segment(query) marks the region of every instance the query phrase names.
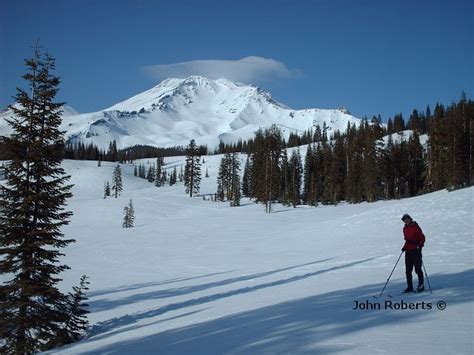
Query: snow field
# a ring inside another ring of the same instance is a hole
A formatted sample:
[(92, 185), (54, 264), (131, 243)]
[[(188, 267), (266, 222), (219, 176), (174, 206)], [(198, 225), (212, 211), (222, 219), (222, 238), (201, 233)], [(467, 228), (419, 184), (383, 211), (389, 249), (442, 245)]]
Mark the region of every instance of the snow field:
[[(133, 176), (133, 165), (122, 165), (125, 192), (118, 198), (103, 199), (103, 182), (111, 177), (115, 164), (104, 162), (98, 168), (95, 162), (64, 161), (64, 166), (72, 176), (74, 196), (68, 206), (74, 213), (71, 223), (65, 229), (66, 236), (78, 241), (66, 249), (64, 261), (73, 268), (64, 274), (63, 288), (68, 291), (84, 273), (89, 275), (91, 283), (89, 294), (91, 333), (88, 339), (50, 353), (79, 354), (150, 354), (221, 354), (340, 353), (471, 354), (473, 349), (473, 199), (474, 187), (452, 192), (443, 191), (407, 199), (348, 205), (291, 208), (275, 204), (273, 214), (265, 214), (263, 206), (242, 198), (242, 207), (231, 208), (227, 203), (206, 201), (186, 196), (182, 184), (157, 188), (145, 180)], [(354, 300), (374, 302), (400, 253), (403, 244), (401, 216), (408, 212), (419, 223), (427, 238), (424, 260), (434, 292), (404, 297), (395, 295), (405, 287), (403, 257), (385, 291), (394, 295), (393, 302), (432, 302), (433, 310), (353, 310)], [(215, 193), (217, 171), (221, 156), (205, 156), (201, 193)], [(123, 209), (131, 197), (135, 207), (135, 229), (121, 229)], [(166, 167), (184, 164), (184, 157), (165, 158)], [(446, 311), (437, 310), (435, 306), (440, 299), (447, 303)], [(207, 165), (210, 177), (203, 177)], [(154, 158), (141, 161), (153, 163)]]

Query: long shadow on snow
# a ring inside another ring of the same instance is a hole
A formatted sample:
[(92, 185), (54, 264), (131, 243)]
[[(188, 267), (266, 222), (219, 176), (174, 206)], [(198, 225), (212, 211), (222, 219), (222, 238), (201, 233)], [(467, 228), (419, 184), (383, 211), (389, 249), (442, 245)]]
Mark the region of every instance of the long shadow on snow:
[(87, 295), (89, 298), (99, 296), (111, 294), (121, 292), (139, 289), (144, 288), (157, 286), (174, 283), (202, 278), (218, 275), (229, 273), (235, 270), (229, 270), (231, 271), (219, 272), (211, 273), (203, 275), (191, 277), (182, 278), (174, 278), (166, 280), (154, 282), (149, 282), (129, 285), (117, 287), (116, 288), (104, 289), (91, 292), (88, 292)]
[[(231, 297), (236, 295), (248, 293), (267, 288), (298, 281), (325, 273), (353, 266), (373, 260), (375, 258), (368, 258), (321, 270), (270, 282), (248, 287), (241, 288), (192, 299), (180, 302), (172, 303), (159, 308), (140, 313), (129, 314), (114, 318), (97, 324), (92, 327), (90, 334), (91, 336), (107, 332), (116, 328), (129, 325), (145, 319), (158, 316), (167, 312), (208, 303), (225, 298)], [(314, 264), (315, 262), (308, 264)]]
[[(358, 311), (352, 309), (354, 300), (374, 300), (369, 296), (380, 291), (383, 282), (350, 289), (340, 290), (227, 316), (221, 318), (167, 331), (138, 339), (119, 342), (97, 349), (93, 353), (122, 354), (146, 354), (150, 353), (175, 354), (217, 354), (230, 353), (234, 354), (331, 353), (354, 350), (357, 345), (317, 345), (321, 342), (338, 344), (333, 338), (368, 329), (394, 324), (401, 324), (425, 318), (437, 310), (400, 311), (388, 310)], [(474, 268), (462, 272), (450, 274), (436, 274), (431, 276), (430, 280), (433, 286), (442, 285), (443, 289), (448, 289), (449, 293), (436, 296), (436, 289), (433, 295), (425, 294), (415, 295), (413, 302), (425, 300), (436, 302), (440, 296), (446, 301), (448, 306), (474, 301)], [(377, 342), (381, 343), (393, 341), (393, 334), (388, 332), (378, 332)], [(137, 316), (128, 320), (133, 321), (163, 313), (164, 309), (157, 309)], [(209, 296), (210, 300), (228, 297), (224, 294)], [(189, 302), (197, 304), (205, 303), (201, 298)], [(360, 344), (371, 340), (360, 338)], [(306, 274), (294, 278), (301, 279), (310, 275)], [(396, 286), (401, 289), (403, 285), (400, 281)], [(291, 282), (292, 278), (277, 283)], [(245, 289), (234, 293), (250, 292)], [(255, 288), (270, 287), (266, 284)], [(313, 274), (330, 271), (324, 270)]]
[(301, 267), (321, 263), (330, 260), (334, 258), (328, 258), (321, 260), (302, 264), (278, 269), (259, 273), (246, 275), (192, 286), (181, 287), (164, 290), (153, 291), (136, 294), (131, 295), (127, 297), (113, 300), (105, 299), (96, 300), (89, 302), (89, 308), (91, 312), (95, 312), (112, 309), (120, 306), (147, 300), (166, 298), (179, 296), (195, 292), (206, 290), (210, 288), (228, 285), (234, 283), (264, 277), (281, 272)]

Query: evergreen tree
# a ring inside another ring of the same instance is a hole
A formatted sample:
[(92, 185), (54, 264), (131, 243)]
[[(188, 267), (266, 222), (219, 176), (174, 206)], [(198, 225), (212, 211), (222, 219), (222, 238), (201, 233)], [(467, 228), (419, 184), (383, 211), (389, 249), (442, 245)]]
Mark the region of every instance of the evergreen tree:
[(363, 191), (364, 187), (361, 183), (363, 174), (362, 170), (363, 164), (363, 151), (364, 143), (361, 134), (358, 134), (355, 126), (351, 126), (347, 133), (346, 159), (347, 165), (345, 186), (346, 194), (346, 200), (351, 203), (358, 203), (363, 201)]
[(288, 191), (289, 195), (289, 199), (293, 207), (297, 207), (295, 206), (301, 203), (301, 181), (303, 169), (299, 149), (297, 151), (293, 150), (290, 160), (289, 165), (289, 187)]
[(316, 197), (315, 186), (315, 157), (312, 146), (311, 144), (308, 144), (304, 165), (304, 175), (303, 198), (303, 202), (309, 205), (315, 206), (316, 202), (315, 197)]
[[(447, 170), (448, 174), (446, 183), (449, 190), (463, 187), (468, 184), (469, 166), (469, 135), (467, 116), (467, 102), (464, 94), (458, 104), (452, 104), (450, 108), (446, 111), (447, 147)], [(474, 118), (472, 117), (469, 119), (473, 120)]]
[(467, 136), (466, 148), (467, 152), (466, 151), (467, 159), (467, 174), (466, 178), (468, 186), (474, 185), (474, 118), (473, 120), (474, 114), (474, 101), (469, 100), (466, 108), (465, 115), (464, 129), (465, 129)]
[(163, 159), (157, 158), (157, 164), (156, 169), (154, 173), (154, 184), (157, 188), (158, 187), (162, 186), (162, 167), (163, 165), (161, 160)]
[(387, 135), (390, 135), (394, 133), (394, 129), (393, 122), (391, 118), (390, 117), (387, 123)]
[(399, 144), (394, 144), (394, 150), (393, 159), (395, 176), (394, 183), (394, 197), (398, 199), (404, 198), (409, 196), (409, 185), (408, 181), (409, 171), (409, 156), (407, 146), (407, 142), (402, 140)]
[(130, 198), (129, 205), (124, 207), (124, 218), (122, 226), (124, 228), (132, 228), (134, 225), (134, 209), (132, 201)]
[(138, 170), (136, 164), (134, 167), (134, 176), (137, 177), (138, 175)]
[(434, 116), (430, 124), (430, 129), (428, 143), (428, 174), (429, 190), (438, 190), (446, 187), (448, 172), (447, 170), (448, 166), (448, 153), (447, 149), (448, 143), (448, 132), (445, 120), (445, 110), (443, 105), (437, 104), (434, 110)]
[(228, 198), (228, 178), (229, 172), (228, 174), (229, 166), (229, 153), (226, 153), (221, 160), (221, 161), (218, 172), (217, 179), (217, 199), (220, 201), (224, 201), (227, 196)]
[(428, 120), (431, 119), (431, 110), (429, 105), (428, 104), (425, 112), (425, 115)]
[(104, 184), (104, 199), (109, 196), (111, 196), (111, 191), (109, 181), (106, 181)]
[(114, 197), (117, 198), (121, 193), (123, 189), (122, 180), (122, 175), (120, 165), (117, 165), (113, 173), (113, 179), (112, 177), (113, 183), (112, 189), (114, 192)]
[(144, 166), (140, 163), (138, 166), (137, 176), (141, 178), (145, 178)]
[(393, 124), (394, 132), (400, 132), (404, 130), (405, 130), (405, 123), (401, 113), (400, 113), (396, 115), (395, 115)]
[(409, 130), (420, 132), (421, 124), (421, 120), (418, 110), (414, 109), (412, 112), (412, 113), (409, 118), (408, 123), (407, 125)]
[(390, 134), (388, 138), (387, 144), (381, 155), (381, 173), (383, 192), (384, 197), (386, 200), (393, 199), (395, 195), (395, 185), (394, 187), (395, 179), (395, 175), (394, 152), (395, 150), (392, 137)]
[(113, 140), (113, 141), (109, 143), (109, 147), (107, 153), (107, 160), (115, 162), (118, 158), (118, 152), (117, 145), (115, 140)]
[(175, 183), (176, 185), (177, 179), (177, 170), (175, 166), (172, 173), (171, 172), (170, 181), (170, 186), (174, 185)]
[(247, 154), (246, 164), (245, 162), (244, 172), (242, 180), (242, 192), (244, 196), (248, 197), (250, 196), (251, 188), (251, 179), (250, 181), (251, 173), (250, 160), (248, 155)]
[(315, 128), (315, 131), (313, 137), (313, 142), (321, 142), (322, 140), (322, 135), (321, 128), (318, 123)]
[[(217, 182), (217, 196), (218, 200), (223, 201), (226, 199), (232, 201), (234, 198), (234, 192), (236, 191), (236, 187), (234, 187), (234, 183), (238, 181), (240, 190), (240, 177), (238, 176), (240, 171), (240, 161), (237, 153), (225, 153), (224, 157), (221, 160), (218, 173)], [(239, 197), (240, 199), (240, 192)]]
[(155, 168), (152, 166), (150, 164), (147, 173), (146, 178), (148, 181), (149, 182), (154, 182), (155, 180)]
[(164, 158), (162, 157), (158, 157), (157, 160), (156, 164), (155, 179), (155, 185), (157, 186), (159, 186), (159, 184), (157, 185), (156, 182), (160, 180), (158, 179), (161, 179), (162, 173), (162, 169), (164, 165)]
[(233, 207), (240, 206), (241, 193), (241, 189), (240, 178), (239, 174), (234, 174), (232, 180), (232, 198), (230, 202), (230, 206)]
[(206, 167), (206, 171), (205, 176), (207, 179), (209, 177), (208, 168), (209, 167)]
[(49, 348), (57, 340), (67, 318), (64, 308), (68, 296), (60, 292), (57, 285), (61, 280), (57, 275), (70, 268), (66, 265), (61, 265), (59, 259), (63, 254), (59, 251), (75, 240), (64, 238), (61, 228), (69, 222), (72, 212), (65, 210), (66, 200), (72, 196), (70, 191), (72, 186), (67, 184), (69, 177), (60, 166), (64, 150), (64, 135), (59, 129), (61, 121), (61, 113), (60, 109), (63, 103), (54, 102), (60, 80), (51, 74), (55, 67), (55, 60), (48, 54), (42, 55), (37, 45), (33, 58), (25, 61), (28, 72), (22, 77), (29, 83), (29, 93), (22, 89), (17, 89), (16, 99), (17, 105), (9, 106), (16, 116), (6, 120), (13, 132), (11, 136), (5, 138), (11, 158), (0, 202), (0, 272), (5, 280), (0, 286), (0, 336), (3, 340), (0, 351), (4, 353), (28, 354)]
[(69, 344), (79, 340), (83, 337), (89, 325), (86, 315), (90, 312), (86, 308), (88, 307), (86, 293), (89, 283), (87, 275), (83, 275), (80, 280), (79, 286), (73, 286), (73, 292), (69, 292), (66, 309), (68, 314), (64, 329), (62, 331), (57, 345)]
[(345, 188), (346, 160), (346, 156), (344, 139), (340, 133), (336, 132), (334, 140), (334, 145), (332, 155), (332, 161), (329, 175), (330, 173), (332, 184), (332, 193), (331, 197), (332, 203), (336, 204), (345, 198)]
[(184, 178), (183, 167), (181, 164), (180, 168), (180, 172), (178, 176), (180, 182), (183, 182)]
[(240, 172), (240, 161), (238, 153), (235, 152), (230, 155), (230, 185), (229, 198), (231, 201), (231, 206), (239, 206), (240, 204), (241, 193)]
[(320, 163), (319, 165), (321, 171), (319, 175), (320, 182), (319, 186), (322, 187), (319, 194), (322, 204), (329, 204), (333, 203), (333, 178), (331, 174), (332, 168), (333, 159), (332, 154), (332, 148), (330, 144), (323, 140), (321, 154), (319, 159)]
[(313, 174), (314, 183), (313, 181), (315, 195), (314, 196), (315, 205), (323, 201), (324, 183), (324, 156), (323, 145), (322, 143), (318, 143), (314, 152), (314, 176)]
[(270, 214), (272, 201), (280, 198), (281, 192), (281, 166), (280, 166), (282, 150), (284, 147), (284, 143), (280, 130), (275, 124), (264, 130), (258, 130), (254, 139), (251, 165), (252, 169), (251, 179), (252, 183), (252, 197), (256, 198), (257, 202), (262, 202), (265, 206), (265, 211)]
[(184, 180), (185, 190), (191, 197), (195, 194), (199, 192), (201, 177), (201, 173), (200, 152), (193, 139), (187, 147), (186, 162), (184, 174)]
[(364, 190), (364, 199), (368, 202), (373, 202), (377, 200), (380, 194), (380, 187), (377, 148), (377, 142), (378, 138), (375, 124), (370, 126), (366, 123), (359, 131), (359, 135), (361, 135), (361, 140), (363, 144), (362, 159), (363, 164), (362, 173), (362, 179)]
[(162, 170), (161, 181), (161, 186), (164, 186), (167, 181), (167, 174), (168, 176), (166, 169), (164, 169)]
[(289, 206), (291, 203), (291, 195), (290, 191), (291, 187), (291, 179), (290, 181), (291, 169), (290, 164), (288, 160), (288, 154), (286, 149), (282, 149), (281, 160), (281, 192), (280, 201), (285, 205)]
[(420, 143), (419, 136), (416, 130), (415, 130), (409, 140), (408, 145), (408, 161), (409, 165), (408, 182), (409, 196), (416, 196), (422, 191), (425, 172), (425, 164), (424, 160), (423, 147)]

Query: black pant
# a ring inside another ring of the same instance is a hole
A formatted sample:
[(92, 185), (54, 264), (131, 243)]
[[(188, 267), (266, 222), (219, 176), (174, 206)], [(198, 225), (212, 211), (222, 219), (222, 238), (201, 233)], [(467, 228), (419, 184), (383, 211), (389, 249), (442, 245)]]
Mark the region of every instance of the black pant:
[(405, 253), (405, 258), (406, 274), (407, 284), (409, 288), (413, 288), (412, 275), (413, 267), (415, 268), (415, 272), (418, 277), (418, 285), (422, 285), (424, 281), (423, 279), (422, 264), (422, 256), (420, 250), (416, 249), (417, 250), (407, 250)]

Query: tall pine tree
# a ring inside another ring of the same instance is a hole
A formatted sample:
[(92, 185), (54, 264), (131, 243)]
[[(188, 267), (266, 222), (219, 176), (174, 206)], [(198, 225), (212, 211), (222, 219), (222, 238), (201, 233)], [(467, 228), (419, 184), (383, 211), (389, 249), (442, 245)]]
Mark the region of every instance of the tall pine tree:
[(292, 206), (296, 208), (296, 205), (300, 204), (301, 198), (301, 182), (303, 170), (299, 149), (293, 151), (289, 163), (289, 182), (288, 186), (289, 200)]
[(112, 189), (114, 193), (114, 197), (117, 198), (121, 193), (123, 189), (122, 179), (122, 175), (120, 165), (117, 165), (114, 170), (112, 179), (113, 183)]
[(185, 190), (191, 197), (199, 192), (200, 186), (201, 174), (200, 152), (194, 140), (191, 140), (187, 148), (186, 153), (186, 162), (184, 174), (184, 180)]
[(131, 198), (127, 207), (126, 205), (124, 208), (124, 217), (122, 225), (123, 228), (132, 228), (134, 225), (134, 221), (135, 217), (134, 212), (134, 208), (133, 203)]
[(6, 140), (11, 156), (4, 193), (0, 200), (0, 272), (7, 279), (0, 287), (0, 336), (4, 341), (1, 350), (4, 353), (27, 354), (46, 349), (57, 343), (68, 316), (66, 309), (68, 297), (58, 289), (57, 284), (61, 279), (57, 276), (63, 271), (69, 269), (68, 265), (60, 264), (61, 250), (75, 240), (65, 238), (60, 229), (69, 222), (72, 212), (65, 210), (66, 200), (72, 196), (70, 191), (72, 186), (67, 184), (69, 177), (61, 167), (64, 149), (64, 141), (63, 132), (59, 130), (61, 119), (60, 109), (63, 104), (55, 101), (60, 80), (51, 73), (55, 68), (55, 60), (48, 54), (43, 55), (37, 45), (33, 58), (26, 60), (27, 72), (23, 77), (29, 83), (29, 90), (17, 89), (16, 100), (17, 104), (9, 107), (16, 115), (7, 121), (13, 132)]

